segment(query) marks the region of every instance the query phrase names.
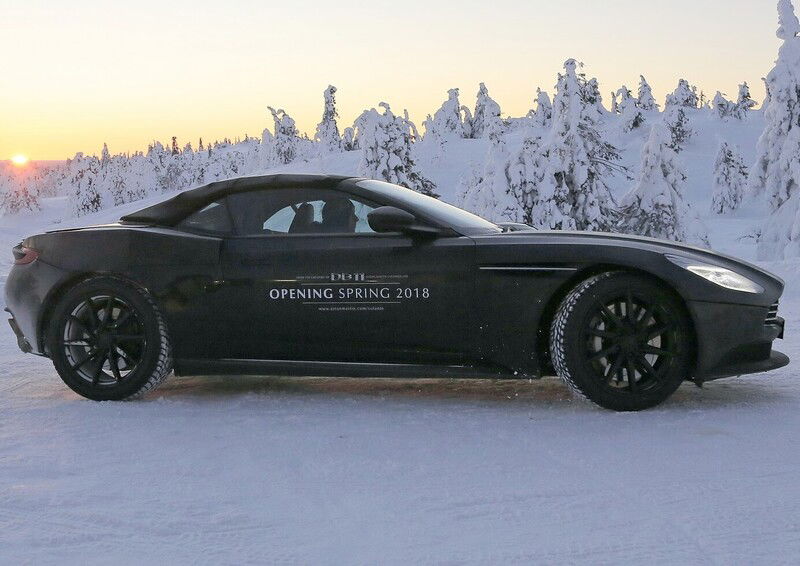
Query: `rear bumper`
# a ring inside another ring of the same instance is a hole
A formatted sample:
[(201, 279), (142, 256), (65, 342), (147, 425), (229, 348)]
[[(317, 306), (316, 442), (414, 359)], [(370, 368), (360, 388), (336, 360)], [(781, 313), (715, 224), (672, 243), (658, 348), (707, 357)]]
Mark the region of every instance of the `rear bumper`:
[(44, 355), (44, 349), (42, 333), (42, 319), (46, 315), (45, 308), (54, 289), (69, 277), (69, 273), (61, 269), (52, 266), (39, 259), (28, 265), (15, 265), (11, 270), (5, 283), (5, 301), (7, 306), (6, 311), (11, 314), (10, 324), (16, 336), (18, 344), (24, 352)]
[(694, 377), (695, 381), (702, 382), (727, 377), (769, 371), (787, 365), (790, 361), (788, 357), (772, 348), (774, 341), (783, 337), (785, 324), (782, 318), (772, 316), (767, 320), (770, 307), (765, 307), (698, 302), (690, 302), (689, 306), (695, 325), (698, 346), (696, 370)]
[[(17, 339), (18, 346), (23, 353), (31, 353), (33, 349), (29, 341), (27, 340), (13, 316), (12, 314), (11, 317), (8, 321)], [(10, 310), (6, 308), (5, 310), (11, 314)]]

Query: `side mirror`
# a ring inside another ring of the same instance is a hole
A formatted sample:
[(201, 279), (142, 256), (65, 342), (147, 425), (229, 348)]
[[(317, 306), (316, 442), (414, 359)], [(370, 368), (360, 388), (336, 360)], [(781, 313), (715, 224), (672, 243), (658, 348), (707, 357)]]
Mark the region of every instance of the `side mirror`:
[(416, 219), (413, 214), (395, 207), (389, 206), (382, 206), (370, 212), (367, 216), (369, 226), (377, 233), (399, 232), (411, 235), (421, 235), (434, 236), (440, 233), (438, 229), (418, 224)]

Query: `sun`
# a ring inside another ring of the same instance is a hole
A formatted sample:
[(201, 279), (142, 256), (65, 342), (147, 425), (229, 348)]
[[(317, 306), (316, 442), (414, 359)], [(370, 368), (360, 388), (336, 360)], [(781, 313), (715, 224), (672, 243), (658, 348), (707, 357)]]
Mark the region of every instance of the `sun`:
[(11, 160), (14, 164), (18, 166), (22, 166), (26, 165), (29, 161), (28, 157), (22, 154), (18, 154), (18, 155), (13, 156)]

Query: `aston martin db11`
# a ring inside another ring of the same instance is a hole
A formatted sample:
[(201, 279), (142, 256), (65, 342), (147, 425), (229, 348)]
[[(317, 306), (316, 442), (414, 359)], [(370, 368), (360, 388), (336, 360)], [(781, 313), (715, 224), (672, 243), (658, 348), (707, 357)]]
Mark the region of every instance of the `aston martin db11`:
[(583, 397), (615, 411), (651, 408), (669, 397), (684, 381), (703, 382), (722, 377), (766, 371), (786, 365), (789, 358), (771, 348), (774, 340), (783, 336), (784, 321), (776, 313), (784, 285), (780, 279), (753, 265), (710, 251), (666, 241), (617, 234), (538, 231), (519, 224), (498, 225), (443, 202), (383, 181), (333, 176), (275, 175), (228, 180), (189, 190), (106, 225), (49, 232), (28, 237), (13, 250), (15, 261), (5, 287), (7, 310), (21, 350), (49, 357), (65, 383), (77, 393), (94, 400), (119, 400), (141, 395), (159, 385), (173, 370), (178, 375), (240, 374), (318, 376), (534, 378), (556, 374)]

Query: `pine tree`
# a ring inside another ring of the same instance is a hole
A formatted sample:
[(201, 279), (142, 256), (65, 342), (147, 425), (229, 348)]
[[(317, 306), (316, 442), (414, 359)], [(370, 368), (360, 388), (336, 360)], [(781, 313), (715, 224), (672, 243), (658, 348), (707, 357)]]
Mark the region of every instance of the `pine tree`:
[(358, 148), (354, 138), (354, 127), (347, 127), (343, 130), (342, 139), (342, 149), (345, 151), (351, 151)]
[(466, 105), (462, 105), (461, 107), (463, 130), (463, 134), (465, 138), (474, 138), (474, 118), (472, 113)]
[(584, 73), (577, 73), (578, 63), (572, 59), (565, 62), (565, 74), (559, 76), (553, 112), (553, 126), (548, 139), (542, 149), (547, 171), (538, 190), (542, 207), (550, 216), (540, 222), (556, 229), (607, 230), (612, 226), (615, 214), (613, 201), (605, 177), (623, 169), (617, 163), (620, 158), (618, 149), (603, 139), (599, 129), (600, 118), (592, 96), (594, 88), (588, 87)]
[(649, 84), (646, 80), (644, 76), (640, 75), (640, 82), (638, 92), (637, 106), (644, 111), (658, 111), (659, 107), (653, 95), (652, 90)]
[(758, 254), (761, 259), (775, 259), (800, 256), (800, 152), (800, 36), (800, 26), (791, 0), (780, 0), (778, 4), (779, 24), (777, 35), (783, 42), (775, 66), (766, 78), (770, 97), (765, 112), (766, 127), (757, 144), (757, 158), (750, 177), (750, 189), (756, 197), (764, 194), (773, 213), (759, 240)]
[(464, 135), (464, 131), (460, 112), (461, 106), (458, 99), (459, 93), (459, 89), (455, 88), (448, 90), (448, 98), (429, 120), (425, 120), (426, 135), (432, 131), (442, 138), (446, 139), (457, 138), (462, 138)]
[(324, 108), (322, 118), (316, 129), (315, 140), (321, 144), (323, 151), (333, 152), (341, 150), (341, 140), (337, 123), (338, 113), (336, 109), (335, 100), (336, 87), (329, 85), (324, 92)]
[(680, 79), (675, 91), (667, 96), (666, 103), (666, 110), (672, 107), (693, 108), (698, 108), (700, 102), (697, 93), (696, 87), (692, 87), (686, 80)]
[(711, 212), (715, 214), (723, 214), (737, 210), (741, 203), (746, 185), (748, 172), (741, 154), (733, 147), (723, 141), (720, 145), (714, 166), (714, 175), (711, 208)]
[(757, 157), (751, 178), (751, 189), (758, 194), (765, 192), (772, 210), (776, 210), (790, 198), (800, 184), (800, 170), (798, 166), (800, 138), (800, 40), (797, 36), (800, 30), (791, 0), (781, 0), (778, 5), (780, 26), (777, 33), (778, 37), (783, 40), (775, 66), (766, 79), (771, 100), (765, 110), (766, 127), (757, 144)]
[(276, 110), (269, 105), (268, 109), (272, 115), (274, 122), (274, 134), (273, 147), (277, 162), (283, 164), (287, 164), (294, 160), (298, 154), (299, 137), (295, 122), (283, 109)]
[(362, 151), (362, 157), (359, 166), (359, 172), (365, 176), (398, 184), (430, 196), (438, 196), (435, 192), (435, 184), (424, 176), (418, 169), (412, 155), (410, 127), (405, 119), (395, 116), (387, 103), (382, 102), (378, 105), (384, 110), (382, 114), (374, 109), (364, 112), (356, 121), (359, 132), (358, 136)]
[(617, 111), (620, 115), (620, 120), (623, 132), (629, 132), (642, 126), (645, 121), (643, 114), (631, 92), (624, 84), (614, 95), (616, 102)]
[(694, 133), (689, 126), (689, 121), (683, 108), (681, 107), (672, 107), (668, 110), (665, 110), (665, 121), (670, 133), (671, 140), (669, 146), (674, 152), (679, 153), (683, 150), (686, 143), (690, 140)]
[(479, 85), (479, 90), (477, 94), (475, 110), (472, 116), (471, 131), (471, 137), (476, 138), (488, 137), (488, 131), (492, 129), (498, 130), (498, 125), (502, 123), (501, 112), (499, 104), (490, 97), (485, 84), (481, 82)]
[(541, 90), (540, 88), (537, 88), (536, 109), (531, 117), (532, 118), (534, 127), (538, 127), (542, 129), (549, 128), (552, 124), (553, 107), (549, 95)]
[(739, 119), (743, 119), (747, 114), (750, 111), (756, 106), (756, 102), (752, 98), (748, 84), (745, 82), (739, 86), (737, 101), (733, 108), (732, 115), (733, 116)]
[(171, 153), (174, 157), (174, 155), (178, 155), (180, 152), (177, 141), (177, 137), (173, 135), (172, 139), (171, 148)]
[(70, 196), (73, 211), (76, 216), (81, 216), (101, 210), (104, 206), (104, 200), (99, 190), (99, 177), (100, 161), (95, 157), (85, 157), (80, 153), (75, 156), (75, 161), (79, 162), (75, 176), (72, 178), (71, 183), (73, 190)]
[(494, 134), (489, 137), (489, 147), (483, 167), (474, 169), (466, 179), (462, 180), (458, 200), (460, 206), (490, 220), (499, 222), (504, 221), (517, 221), (518, 205), (509, 193), (504, 171), (508, 157), (507, 148), (503, 136)]
[(642, 151), (640, 172), (636, 184), (628, 194), (623, 198), (620, 217), (617, 227), (622, 232), (678, 241), (697, 241), (707, 244), (707, 235), (704, 228), (683, 199), (682, 188), (686, 176), (679, 164), (677, 155), (670, 147), (670, 135), (668, 130), (663, 124), (655, 124), (651, 130), (650, 136)]
[(722, 119), (729, 117), (735, 113), (735, 104), (725, 98), (725, 96), (718, 90), (712, 102), (712, 109), (717, 116)]

